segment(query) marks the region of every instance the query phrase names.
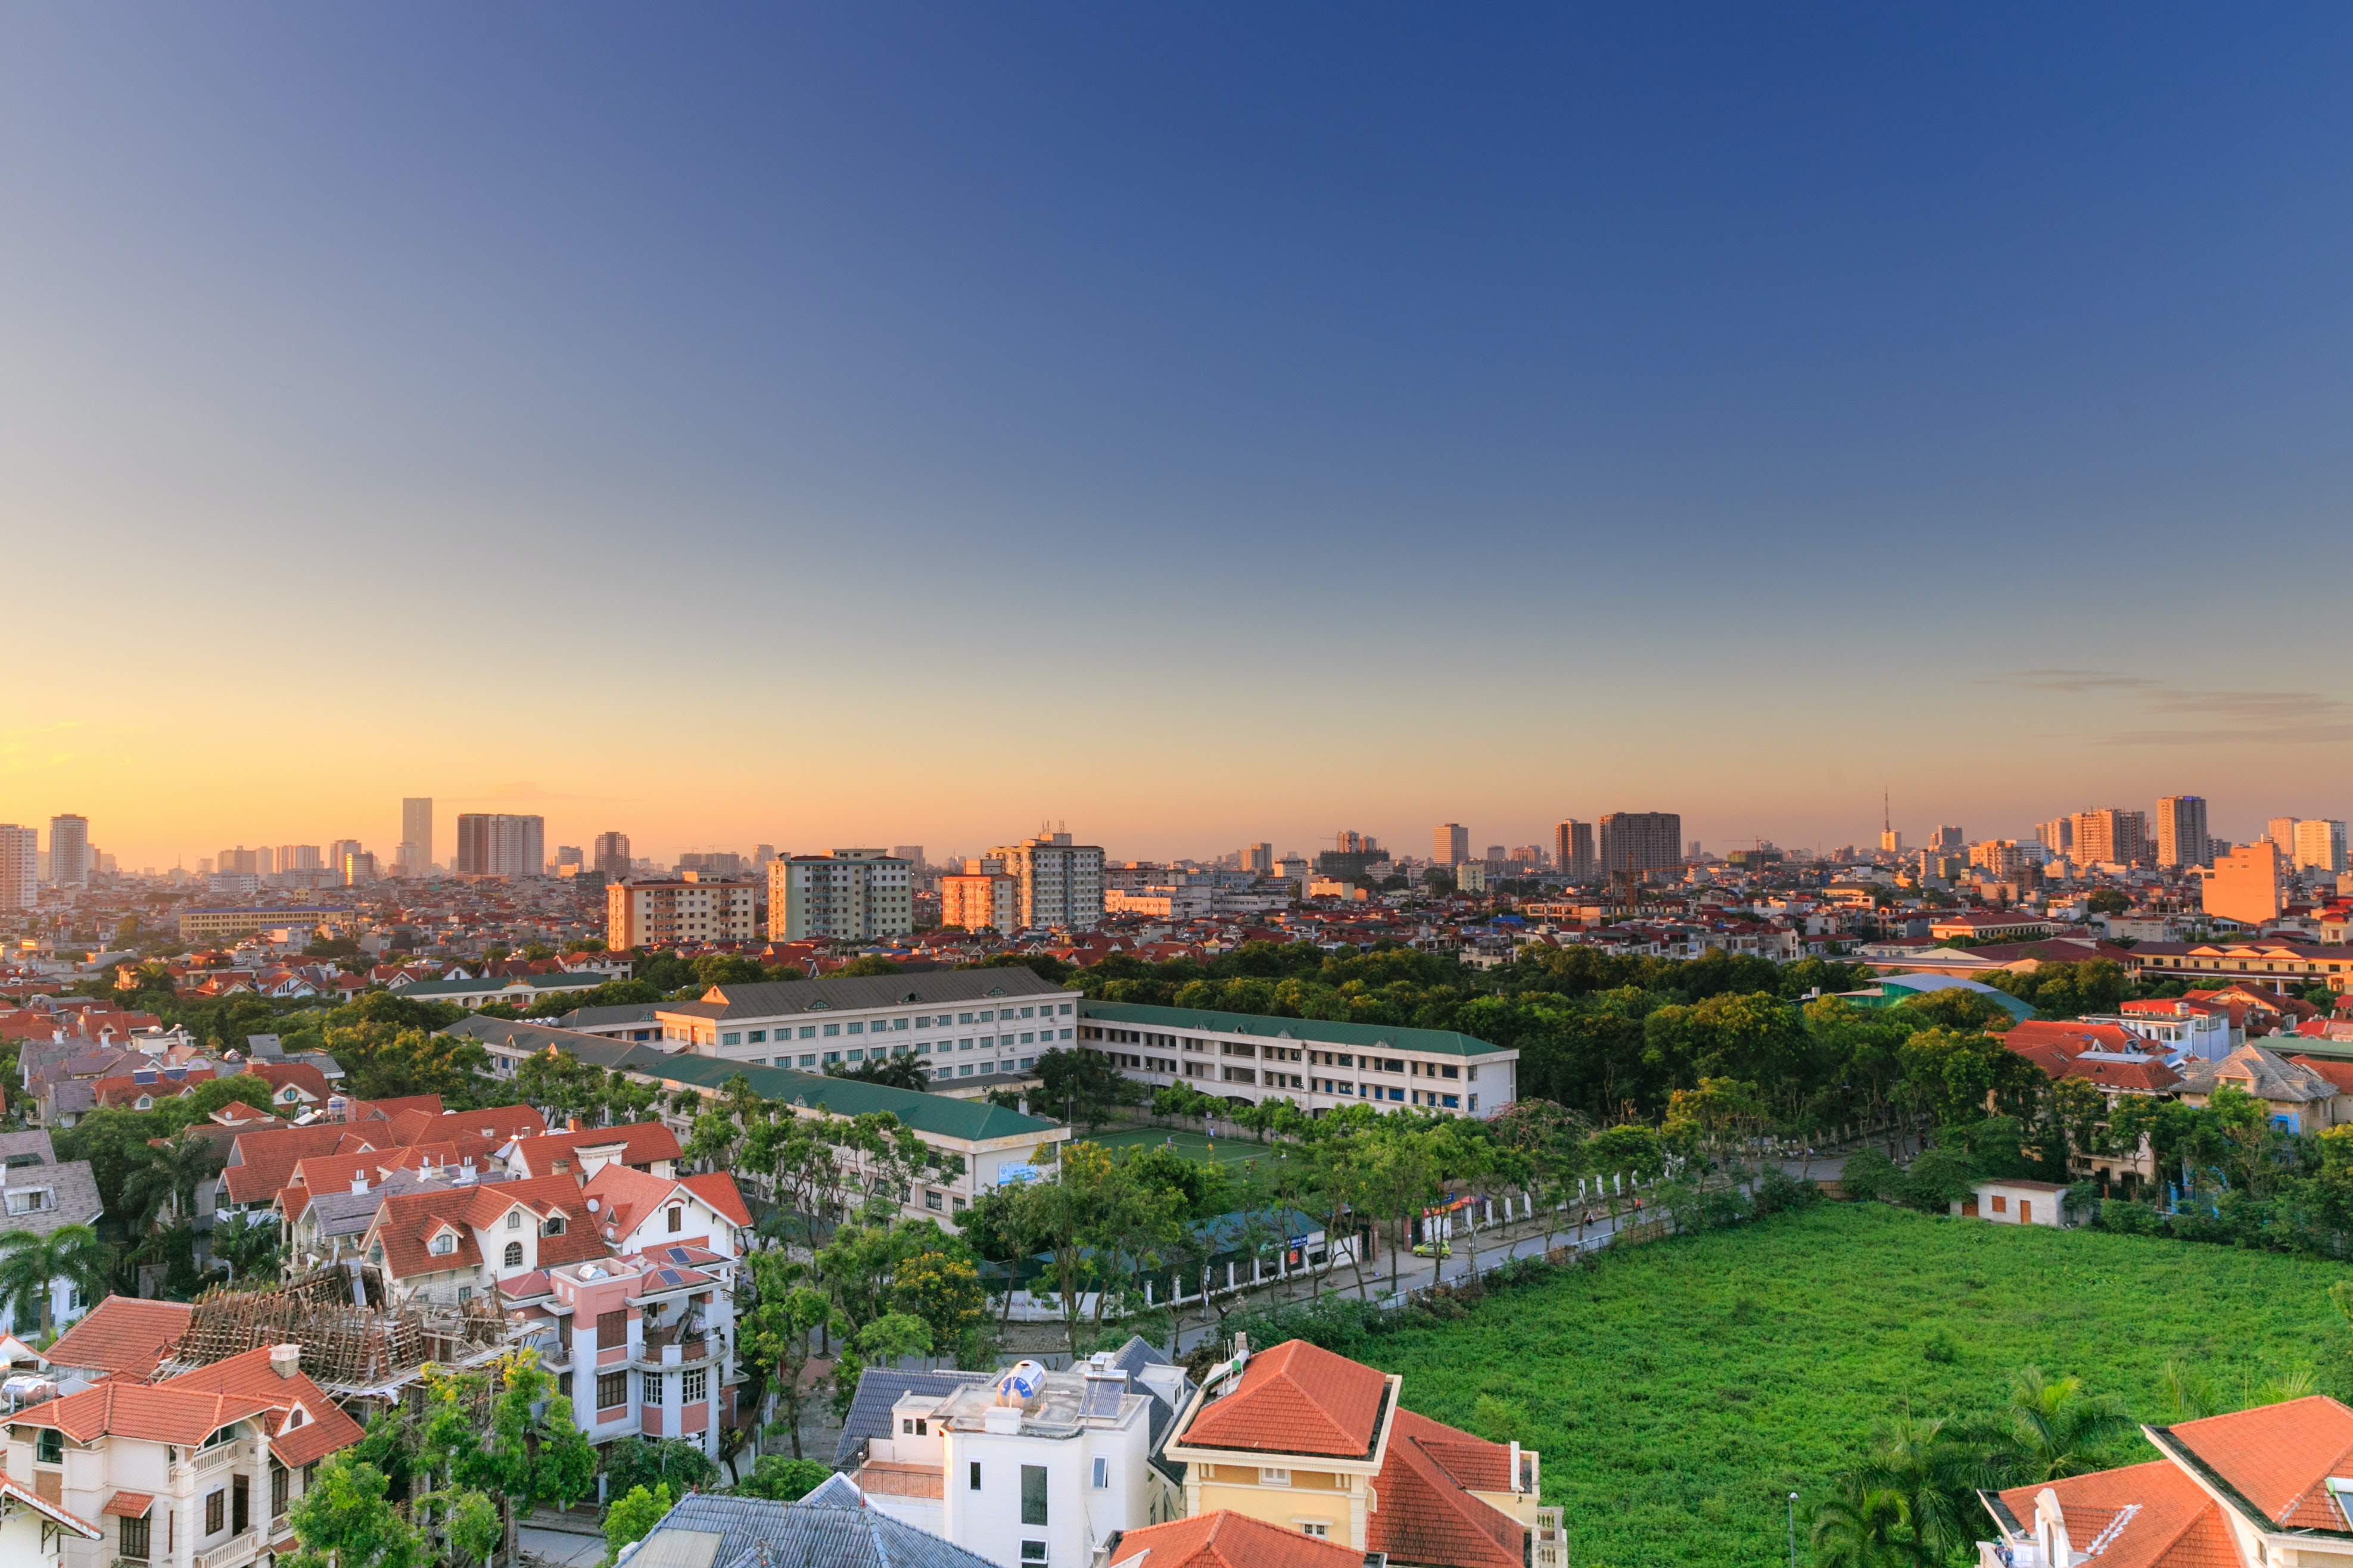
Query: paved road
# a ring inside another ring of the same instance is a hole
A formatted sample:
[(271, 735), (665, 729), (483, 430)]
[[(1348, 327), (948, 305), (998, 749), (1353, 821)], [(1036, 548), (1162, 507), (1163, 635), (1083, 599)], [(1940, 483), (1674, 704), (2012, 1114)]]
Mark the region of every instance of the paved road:
[(522, 1526), (516, 1532), (521, 1551), (552, 1568), (594, 1568), (606, 1555), (605, 1541), (598, 1537)]

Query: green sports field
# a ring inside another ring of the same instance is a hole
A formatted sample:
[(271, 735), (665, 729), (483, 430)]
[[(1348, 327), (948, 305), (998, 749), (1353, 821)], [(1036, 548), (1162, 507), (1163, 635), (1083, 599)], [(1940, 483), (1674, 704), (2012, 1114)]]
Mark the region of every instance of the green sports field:
[(1157, 1146), (1167, 1141), (1174, 1151), (1190, 1159), (1225, 1163), (1240, 1163), (1271, 1153), (1271, 1147), (1250, 1140), (1210, 1140), (1199, 1132), (1155, 1128), (1133, 1128), (1095, 1134), (1086, 1140), (1108, 1150)]

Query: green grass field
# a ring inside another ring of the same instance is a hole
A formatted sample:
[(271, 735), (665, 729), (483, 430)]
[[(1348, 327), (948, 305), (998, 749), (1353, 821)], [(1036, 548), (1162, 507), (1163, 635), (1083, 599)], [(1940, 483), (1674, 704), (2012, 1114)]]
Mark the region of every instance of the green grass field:
[(1108, 1150), (1160, 1145), (1166, 1140), (1172, 1140), (1175, 1151), (1195, 1161), (1212, 1161), (1222, 1163), (1240, 1163), (1271, 1153), (1271, 1146), (1245, 1139), (1210, 1141), (1203, 1134), (1188, 1131), (1143, 1127), (1103, 1132), (1086, 1139)]
[[(2031, 1363), (2124, 1397), (2136, 1419), (2172, 1420), (2159, 1376), (2168, 1358), (2198, 1361), (2234, 1389), (2300, 1364), (2314, 1369), (2318, 1391), (2343, 1395), (2353, 1384), (2347, 1326), (2325, 1297), (2328, 1284), (2352, 1272), (2338, 1265), (2171, 1241), (1933, 1218), (1880, 1205), (1832, 1205), (1742, 1228), (1630, 1248), (1592, 1268), (1482, 1301), (1461, 1321), (1423, 1324), (1364, 1342), (1359, 1357), (1404, 1376), (1404, 1405), (1500, 1440), (1514, 1436), (1541, 1451), (1544, 1500), (1564, 1506), (1574, 1568), (1771, 1566), (1788, 1562), (1785, 1495), (1799, 1491), (1799, 1558), (1806, 1561), (1805, 1512), (1880, 1418), (1904, 1405), (1923, 1415), (1985, 1410), (2000, 1402), (2011, 1370)], [(2137, 1434), (2114, 1454), (2120, 1464), (2156, 1457)]]

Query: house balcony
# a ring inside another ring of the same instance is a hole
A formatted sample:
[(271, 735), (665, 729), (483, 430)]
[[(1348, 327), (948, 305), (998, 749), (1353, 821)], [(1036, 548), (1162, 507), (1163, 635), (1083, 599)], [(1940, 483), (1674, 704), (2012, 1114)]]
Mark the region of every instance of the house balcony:
[(193, 1554), (192, 1568), (240, 1568), (253, 1562), (263, 1543), (263, 1531), (248, 1529), (208, 1551)]
[(724, 1352), (724, 1341), (721, 1337), (700, 1331), (689, 1335), (675, 1328), (649, 1330), (644, 1333), (635, 1363), (649, 1368), (670, 1368), (702, 1363)]
[(168, 1474), (174, 1482), (184, 1479), (201, 1479), (233, 1466), (245, 1444), (228, 1441), (211, 1448), (196, 1450), (172, 1466)]
[(1567, 1568), (1567, 1557), (1562, 1521), (1563, 1510), (1559, 1507), (1536, 1509), (1536, 1526), (1532, 1533), (1531, 1568)]

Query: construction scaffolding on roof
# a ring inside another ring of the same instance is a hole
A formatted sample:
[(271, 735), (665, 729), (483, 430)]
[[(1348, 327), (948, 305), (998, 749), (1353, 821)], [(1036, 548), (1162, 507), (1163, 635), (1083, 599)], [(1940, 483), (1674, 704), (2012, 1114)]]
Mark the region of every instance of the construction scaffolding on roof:
[(196, 1298), (189, 1325), (166, 1361), (171, 1373), (208, 1365), (261, 1346), (291, 1343), (301, 1346), (301, 1370), (332, 1395), (391, 1397), (431, 1363), (453, 1368), (478, 1364), (497, 1355), (512, 1342), (516, 1328), (489, 1301), (454, 1307), (422, 1305), (385, 1308), (381, 1280), (370, 1270), (353, 1271), (337, 1266), (274, 1286), (246, 1290), (216, 1286)]

